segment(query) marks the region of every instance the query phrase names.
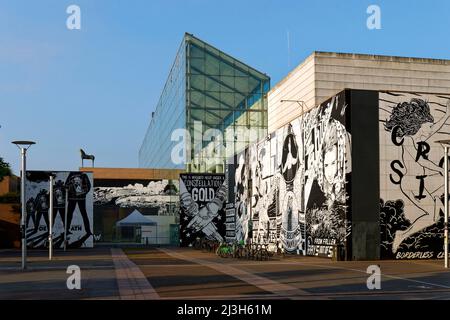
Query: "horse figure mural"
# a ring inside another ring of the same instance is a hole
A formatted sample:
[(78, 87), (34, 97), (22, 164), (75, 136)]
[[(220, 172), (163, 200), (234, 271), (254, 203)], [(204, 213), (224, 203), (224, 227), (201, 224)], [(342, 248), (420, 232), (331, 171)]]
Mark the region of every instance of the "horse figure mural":
[(95, 157), (94, 155), (89, 155), (85, 153), (83, 149), (80, 149), (82, 163), (82, 167), (84, 167), (84, 160), (92, 160), (92, 167), (94, 167)]

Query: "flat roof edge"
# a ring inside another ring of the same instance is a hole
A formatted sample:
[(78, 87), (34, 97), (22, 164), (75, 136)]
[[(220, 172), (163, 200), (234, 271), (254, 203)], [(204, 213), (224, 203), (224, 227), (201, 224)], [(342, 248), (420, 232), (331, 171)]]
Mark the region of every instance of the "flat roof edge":
[(406, 63), (411, 62), (424, 63), (445, 64), (450, 64), (450, 60), (448, 59), (427, 58), (419, 57), (392, 56), (388, 55), (378, 55), (374, 54), (354, 53), (336, 52), (318, 51), (314, 51), (313, 54), (318, 57), (326, 57), (349, 58), (359, 58), (369, 60), (385, 61), (398, 62), (404, 62)]

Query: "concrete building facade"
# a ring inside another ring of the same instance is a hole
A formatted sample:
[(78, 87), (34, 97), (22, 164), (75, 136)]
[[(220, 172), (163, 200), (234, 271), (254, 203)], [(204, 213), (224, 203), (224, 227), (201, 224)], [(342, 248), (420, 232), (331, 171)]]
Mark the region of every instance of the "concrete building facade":
[(272, 132), (288, 123), (299, 116), (302, 112), (301, 106), (294, 102), (280, 102), (284, 99), (288, 99), (304, 101), (306, 105), (305, 112), (346, 88), (367, 90), (388, 91), (403, 91), (429, 93), (441, 93), (446, 94), (450, 93), (450, 60), (445, 60), (388, 56), (327, 52), (314, 52), (269, 91), (268, 96), (268, 133)]

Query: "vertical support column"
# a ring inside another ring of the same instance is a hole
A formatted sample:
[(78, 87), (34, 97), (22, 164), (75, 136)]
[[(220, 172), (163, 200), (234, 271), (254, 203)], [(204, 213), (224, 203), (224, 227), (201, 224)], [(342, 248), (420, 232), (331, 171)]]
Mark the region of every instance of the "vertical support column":
[(26, 231), (26, 220), (25, 189), (26, 167), (26, 148), (21, 148), (21, 156), (22, 160), (21, 167), (21, 196), (22, 212), (21, 219), (22, 253), (22, 270), (26, 269), (27, 242)]
[(67, 249), (67, 231), (68, 225), (67, 227), (68, 205), (68, 198), (69, 190), (67, 186), (65, 189), (65, 200), (64, 223), (64, 251), (68, 250)]

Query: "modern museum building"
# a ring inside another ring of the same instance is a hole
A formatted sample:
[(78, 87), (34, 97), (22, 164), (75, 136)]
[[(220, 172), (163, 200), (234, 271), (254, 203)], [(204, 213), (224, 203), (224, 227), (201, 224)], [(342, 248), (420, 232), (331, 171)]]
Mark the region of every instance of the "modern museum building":
[[(435, 141), (450, 138), (450, 61), (444, 60), (323, 52), (314, 52), (271, 89), (268, 76), (213, 47), (190, 34), (185, 34), (157, 107), (154, 111), (139, 154), (140, 167), (184, 170), (180, 180), (180, 221), (193, 219), (206, 206), (209, 212), (203, 228), (193, 230), (192, 223), (180, 223), (180, 243), (189, 245), (185, 234), (219, 238), (225, 241), (249, 241), (280, 247), (287, 253), (332, 257), (349, 260), (442, 258), (443, 250), (444, 204), (443, 147)], [(205, 202), (195, 201), (193, 186), (214, 186), (215, 196)], [(174, 162), (174, 150), (180, 141), (187, 144), (180, 163)], [(181, 127), (187, 134), (180, 139), (172, 133)], [(219, 133), (225, 147), (218, 151), (215, 147)]]

